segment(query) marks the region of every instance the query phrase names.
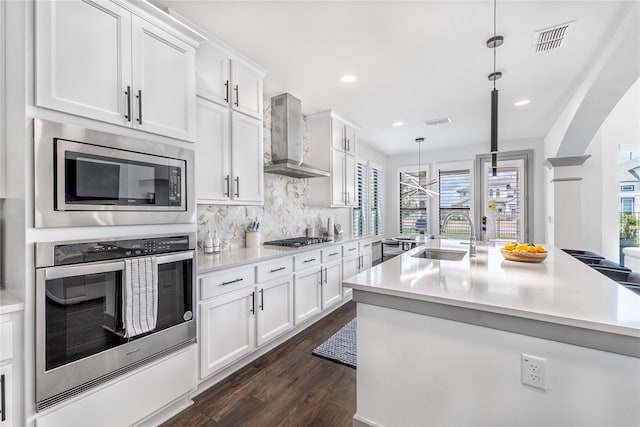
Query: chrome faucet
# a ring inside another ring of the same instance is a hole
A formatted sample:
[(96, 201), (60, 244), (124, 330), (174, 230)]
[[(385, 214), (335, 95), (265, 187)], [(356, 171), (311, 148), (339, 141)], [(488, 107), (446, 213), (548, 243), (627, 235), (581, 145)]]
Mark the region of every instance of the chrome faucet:
[(468, 213), (469, 212), (449, 212), (444, 218), (441, 224), (441, 231), (452, 216), (456, 215), (457, 216), (461, 215), (466, 218), (469, 223), (470, 227), (469, 252), (469, 257), (474, 257), (477, 255), (476, 246), (476, 240), (475, 227), (473, 221)]

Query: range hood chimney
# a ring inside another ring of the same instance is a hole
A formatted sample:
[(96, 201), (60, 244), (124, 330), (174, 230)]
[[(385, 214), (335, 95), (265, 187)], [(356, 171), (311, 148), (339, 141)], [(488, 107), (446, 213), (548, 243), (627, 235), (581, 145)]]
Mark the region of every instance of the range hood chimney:
[(272, 162), (264, 165), (264, 172), (283, 175), (296, 178), (329, 177), (329, 172), (317, 169), (303, 162), (302, 114), (300, 100), (287, 93), (271, 98), (271, 140)]

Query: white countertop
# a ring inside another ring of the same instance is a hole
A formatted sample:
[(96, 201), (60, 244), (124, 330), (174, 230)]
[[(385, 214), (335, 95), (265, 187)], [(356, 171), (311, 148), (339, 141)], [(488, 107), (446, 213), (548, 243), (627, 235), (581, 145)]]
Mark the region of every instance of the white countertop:
[(197, 254), (198, 263), (197, 270), (199, 274), (207, 273), (226, 268), (230, 268), (268, 260), (289, 255), (294, 255), (308, 251), (326, 248), (351, 242), (366, 239), (367, 237), (361, 238), (340, 240), (332, 242), (311, 245), (298, 248), (271, 246), (261, 246), (257, 248), (242, 248), (223, 251), (218, 254), (206, 254), (200, 249)]
[(526, 318), (635, 337), (640, 337), (640, 296), (622, 286), (560, 250), (548, 247), (549, 254), (543, 263), (524, 263), (504, 260), (498, 247), (478, 246), (478, 256), (470, 259), (468, 252), (461, 261), (443, 261), (411, 257), (428, 246), (468, 251), (468, 242), (461, 243), (457, 240), (432, 240), (421, 246), (343, 281), (343, 285), (361, 291), (425, 301)]
[(5, 290), (0, 290), (0, 315), (20, 311), (24, 309), (24, 303), (17, 298), (13, 295)]

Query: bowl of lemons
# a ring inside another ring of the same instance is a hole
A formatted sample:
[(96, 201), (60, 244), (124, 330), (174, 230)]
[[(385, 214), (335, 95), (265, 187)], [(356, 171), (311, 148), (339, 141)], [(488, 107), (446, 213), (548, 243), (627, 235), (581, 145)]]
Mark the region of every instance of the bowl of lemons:
[(509, 243), (500, 249), (504, 258), (512, 261), (537, 263), (538, 262), (542, 262), (547, 257), (548, 253), (542, 245), (538, 245), (531, 243)]

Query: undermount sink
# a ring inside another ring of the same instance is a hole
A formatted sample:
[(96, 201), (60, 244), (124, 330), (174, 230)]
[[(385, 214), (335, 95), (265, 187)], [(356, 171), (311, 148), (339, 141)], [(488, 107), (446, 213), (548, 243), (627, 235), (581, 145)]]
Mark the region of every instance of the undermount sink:
[(467, 252), (458, 250), (436, 249), (426, 249), (411, 256), (416, 258), (433, 259), (451, 261), (459, 261), (463, 259)]

